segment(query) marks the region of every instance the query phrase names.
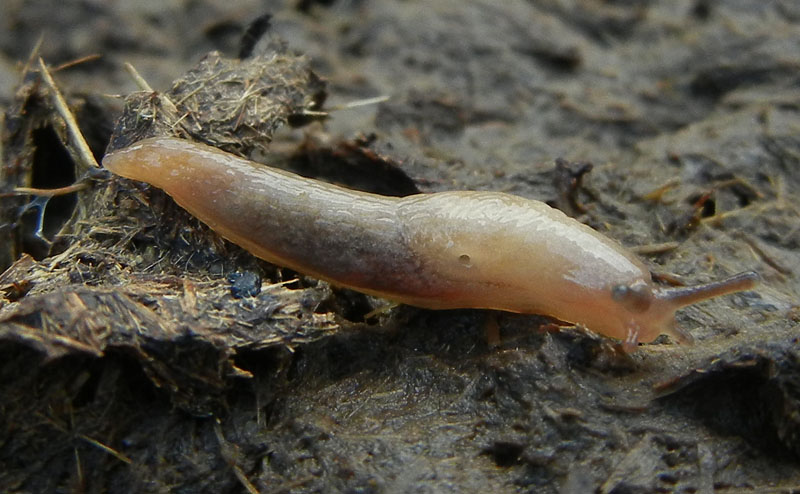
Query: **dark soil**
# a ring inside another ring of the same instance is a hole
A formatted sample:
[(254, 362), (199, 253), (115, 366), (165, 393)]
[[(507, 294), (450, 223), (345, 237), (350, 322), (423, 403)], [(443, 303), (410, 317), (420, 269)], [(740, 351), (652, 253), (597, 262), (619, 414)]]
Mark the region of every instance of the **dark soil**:
[[(0, 211), (0, 484), (1, 492), (311, 492), (774, 493), (800, 491), (800, 279), (800, 8), (795, 1), (482, 1), (394, 2), (378, 0), (239, 2), (62, 2), (5, 0), (0, 32), (0, 104), (2, 108)], [(386, 303), (270, 265), (218, 237), (155, 188), (110, 176), (82, 160), (42, 76), (38, 56), (48, 64), (96, 158), (141, 136), (169, 133), (208, 142), (260, 161), (356, 188), (396, 195), (459, 189), (504, 191), (549, 202), (640, 253), (660, 280), (693, 284), (752, 269), (763, 277), (758, 288), (679, 311), (678, 324), (696, 337), (694, 346), (678, 346), (665, 337), (625, 355), (617, 343), (571, 327), (557, 329), (546, 317), (398, 307), (369, 314)], [(235, 107), (227, 92), (209, 96), (223, 78), (228, 91), (249, 91), (261, 80), (258, 105)], [(89, 187), (57, 198), (11, 194), (15, 187), (58, 188), (77, 182)], [(143, 93), (123, 67), (130, 62), (153, 88)], [(500, 344), (487, 343), (486, 327), (499, 323)], [(352, 108), (347, 103), (380, 96), (389, 100)]]

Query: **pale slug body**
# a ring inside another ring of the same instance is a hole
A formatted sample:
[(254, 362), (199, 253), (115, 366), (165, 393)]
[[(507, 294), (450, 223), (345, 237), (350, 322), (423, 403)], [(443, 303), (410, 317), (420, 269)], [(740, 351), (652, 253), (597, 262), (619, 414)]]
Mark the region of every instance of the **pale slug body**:
[(569, 322), (581, 324), (599, 333), (626, 340), (630, 344), (650, 341), (665, 332), (683, 341), (691, 338), (674, 326), (674, 313), (679, 307), (716, 296), (753, 287), (758, 276), (750, 271), (719, 282), (684, 288), (659, 288), (652, 284), (648, 270), (637, 258), (614, 241), (541, 202), (497, 192), (446, 192), (395, 198), (354, 191), (257, 164), (208, 146), (173, 138), (149, 138), (105, 156), (103, 163), (108, 170), (125, 177), (145, 181), (168, 192), (176, 202), (219, 234), (265, 260), (369, 294), (420, 307), (436, 309), (481, 308), (548, 315)]

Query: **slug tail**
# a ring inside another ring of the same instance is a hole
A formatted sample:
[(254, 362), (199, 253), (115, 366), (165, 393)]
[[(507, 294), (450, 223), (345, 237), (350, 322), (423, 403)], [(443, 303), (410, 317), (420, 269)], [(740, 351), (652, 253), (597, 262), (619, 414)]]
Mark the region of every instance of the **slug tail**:
[(103, 167), (115, 174), (130, 179), (144, 181), (149, 183), (153, 183), (152, 176), (153, 169), (157, 169), (161, 168), (161, 156), (156, 147), (155, 151), (151, 149), (154, 142), (157, 144), (158, 140), (155, 138), (140, 141), (126, 148), (114, 151), (104, 156), (102, 160)]
[(656, 295), (659, 299), (664, 300), (669, 302), (677, 308), (689, 305), (712, 298), (749, 289), (755, 286), (759, 279), (758, 274), (752, 271), (748, 271), (734, 275), (726, 279), (705, 284), (693, 286), (669, 288), (665, 288), (658, 291)]

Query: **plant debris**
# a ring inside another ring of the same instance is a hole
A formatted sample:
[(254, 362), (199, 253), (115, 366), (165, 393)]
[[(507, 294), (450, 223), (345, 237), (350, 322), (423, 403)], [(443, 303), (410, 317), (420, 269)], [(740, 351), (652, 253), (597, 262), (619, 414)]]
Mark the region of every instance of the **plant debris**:
[[(0, 265), (0, 411), (0, 489), (4, 492), (333, 492), (436, 491), (578, 493), (675, 492), (787, 492), (800, 488), (798, 301), (800, 156), (796, 21), (800, 13), (793, 3), (657, 2), (434, 2), (425, 11), (408, 2), (277, 1), (270, 15), (209, 0), (195, 4), (100, 9), (89, 3), (16, 2), (0, 31), (0, 72), (22, 59), (16, 87), (1, 77), (0, 194)], [(160, 190), (95, 169), (74, 137), (77, 124), (94, 158), (147, 136), (166, 135), (198, 140), (252, 159), (361, 189), (396, 195), (454, 189), (500, 190), (551, 202), (637, 251), (659, 279), (669, 283), (700, 283), (745, 269), (757, 269), (764, 281), (757, 289), (682, 309), (676, 322), (696, 337), (694, 347), (659, 340), (630, 354), (578, 327), (558, 327), (548, 318), (472, 310), (434, 311), (396, 306), (262, 262), (197, 222)], [(148, 77), (131, 80), (126, 60)], [(494, 327), (501, 337), (487, 343), (486, 327)], [(574, 165), (556, 171), (554, 156)], [(124, 102), (111, 96), (138, 87)]]

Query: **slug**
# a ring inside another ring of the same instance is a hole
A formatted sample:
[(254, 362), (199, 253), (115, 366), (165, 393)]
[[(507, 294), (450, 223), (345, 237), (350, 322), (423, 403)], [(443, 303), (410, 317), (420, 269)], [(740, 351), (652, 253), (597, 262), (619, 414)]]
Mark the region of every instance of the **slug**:
[(143, 181), (166, 191), (177, 203), (222, 236), (264, 260), (368, 294), (419, 307), (434, 309), (478, 308), (547, 315), (567, 322), (580, 324), (600, 334), (624, 340), (628, 349), (665, 333), (684, 343), (692, 338), (674, 324), (676, 309), (699, 301), (753, 287), (759, 277), (753, 272), (744, 272), (724, 280), (696, 286), (669, 288), (654, 286), (648, 270), (637, 257), (612, 240), (542, 202), (503, 193), (459, 191), (421, 194), (398, 198), (355, 191), (261, 165), (203, 144), (172, 138), (149, 138), (104, 156), (103, 167), (126, 178)]

